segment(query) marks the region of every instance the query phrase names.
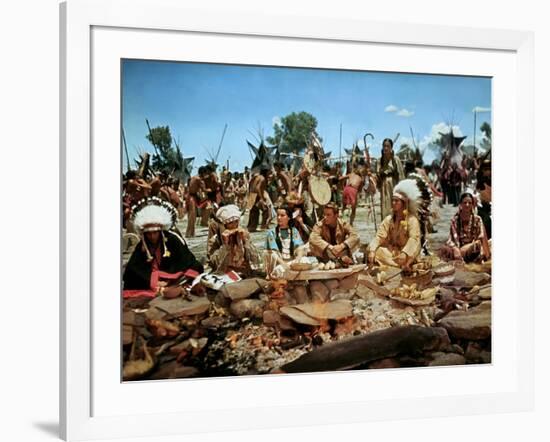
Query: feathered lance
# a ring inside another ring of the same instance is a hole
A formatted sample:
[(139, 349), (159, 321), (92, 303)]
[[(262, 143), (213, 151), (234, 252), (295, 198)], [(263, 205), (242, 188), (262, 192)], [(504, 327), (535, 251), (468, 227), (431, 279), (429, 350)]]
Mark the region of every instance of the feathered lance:
[[(368, 135), (369, 136), (374, 140), (374, 136), (370, 133), (366, 133), (363, 138), (364, 142), (365, 153), (367, 157), (367, 169), (370, 173), (370, 154), (366, 139), (367, 140)], [(372, 194), (370, 194), (370, 202), (372, 209), (373, 218), (375, 230), (376, 232), (377, 230), (376, 213), (374, 201), (374, 198)]]

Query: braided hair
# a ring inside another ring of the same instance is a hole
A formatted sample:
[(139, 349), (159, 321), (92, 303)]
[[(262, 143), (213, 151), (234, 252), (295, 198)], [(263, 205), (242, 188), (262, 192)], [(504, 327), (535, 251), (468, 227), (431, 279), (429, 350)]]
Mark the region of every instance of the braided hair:
[[(290, 255), (294, 257), (294, 250), (293, 231), (294, 221), (292, 216), (293, 212), (289, 206), (285, 204), (277, 208), (277, 210), (284, 210), (289, 218), (289, 222), (288, 226), (290, 233)], [(283, 249), (282, 242), (280, 236), (280, 228), (278, 223), (275, 228), (275, 240), (278, 248), (281, 253)]]

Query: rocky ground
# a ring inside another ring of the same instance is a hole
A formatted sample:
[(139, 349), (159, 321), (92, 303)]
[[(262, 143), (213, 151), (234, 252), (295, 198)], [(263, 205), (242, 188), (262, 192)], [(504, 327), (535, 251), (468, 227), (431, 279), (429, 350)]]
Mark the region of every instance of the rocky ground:
[[(234, 286), (229, 291), (227, 286), (218, 293), (211, 291), (204, 297), (189, 296), (172, 300), (156, 299), (149, 303), (127, 303), (124, 307), (123, 346), (125, 362), (124, 379), (130, 380), (254, 374), (327, 370), (488, 363), (491, 359), (491, 307), (490, 268), (456, 266), (454, 280), (443, 283), (435, 279), (428, 287), (433, 287), (433, 299), (418, 301), (397, 300), (390, 292), (404, 285), (400, 274), (383, 284), (378, 284), (375, 276), (362, 271), (355, 274), (352, 278), (289, 284), (279, 290), (262, 280)], [(430, 249), (435, 253), (447, 239), (450, 219), (457, 209), (451, 206), (440, 208), (435, 233), (430, 235)], [(375, 231), (368, 207), (364, 204), (358, 208), (355, 225), (363, 243), (368, 243)], [(189, 247), (197, 257), (205, 257), (207, 229), (198, 227), (196, 238), (187, 239)], [(257, 247), (263, 248), (266, 232), (254, 232), (251, 237)], [(177, 226), (184, 232), (186, 219)]]

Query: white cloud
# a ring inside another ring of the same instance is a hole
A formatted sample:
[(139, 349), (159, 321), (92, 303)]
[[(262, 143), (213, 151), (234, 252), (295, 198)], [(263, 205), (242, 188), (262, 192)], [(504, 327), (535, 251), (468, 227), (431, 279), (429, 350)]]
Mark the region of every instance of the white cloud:
[(472, 113), (480, 113), (491, 112), (491, 108), (485, 107), (484, 107), (477, 106), (472, 109)]
[(272, 123), (273, 125), (277, 124), (280, 125), (281, 123), (281, 118), (278, 116), (274, 116), (272, 119)]
[(397, 106), (393, 105), (389, 105), (385, 107), (384, 111), (387, 112), (396, 112), (400, 109)]
[(396, 115), (402, 117), (410, 117), (414, 115), (414, 112), (410, 111), (406, 109), (402, 109), (398, 111)]

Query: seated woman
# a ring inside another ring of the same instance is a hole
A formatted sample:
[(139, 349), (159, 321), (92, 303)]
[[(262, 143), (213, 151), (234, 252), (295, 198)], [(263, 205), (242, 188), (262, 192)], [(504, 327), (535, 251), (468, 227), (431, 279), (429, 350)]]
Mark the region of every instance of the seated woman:
[(459, 197), (459, 206), (458, 211), (451, 220), (450, 233), (446, 244), (442, 247), (441, 252), (442, 257), (447, 259), (462, 260), (465, 262), (482, 261), (490, 258), (490, 248), (482, 219), (475, 213), (476, 201), (472, 191), (466, 191)]
[(391, 201), (391, 207), (392, 213), (384, 219), (375, 236), (368, 246), (368, 260), (370, 264), (374, 263), (407, 269), (416, 261), (421, 251), (421, 238), (420, 224), (417, 216), (417, 212), (421, 194), (414, 179), (406, 179), (399, 182), (394, 189)]
[(250, 238), (250, 234), (247, 229), (240, 226), (241, 213), (239, 209), (236, 205), (228, 205), (220, 208), (216, 213), (216, 218), (220, 224), (218, 231), (209, 241), (208, 248), (210, 254), (209, 261), (214, 272), (219, 273), (224, 273), (230, 271), (234, 271), (246, 277), (251, 276), (255, 271), (260, 269), (260, 258), (257, 250)]
[(306, 252), (306, 248), (297, 229), (294, 226), (294, 222), (292, 218), (293, 211), (287, 204), (277, 209), (277, 226), (268, 231), (266, 239), (265, 268), (268, 277), (277, 265), (288, 263), (298, 257), (305, 256)]
[(286, 198), (286, 203), (291, 211), (292, 212), (291, 219), (293, 220), (294, 226), (297, 230), (301, 238), (304, 243), (308, 241), (312, 230), (315, 224), (311, 218), (307, 214), (304, 205), (304, 200), (295, 192), (292, 190)]
[(176, 297), (182, 293), (181, 281), (187, 277), (192, 278), (203, 272), (203, 267), (196, 259), (181, 236), (171, 230), (174, 226), (177, 216), (177, 211), (171, 204), (156, 197), (150, 197), (141, 201), (132, 208), (131, 220), (141, 237), (125, 268), (123, 276), (123, 298), (148, 297), (154, 297), (161, 294), (167, 297)]

